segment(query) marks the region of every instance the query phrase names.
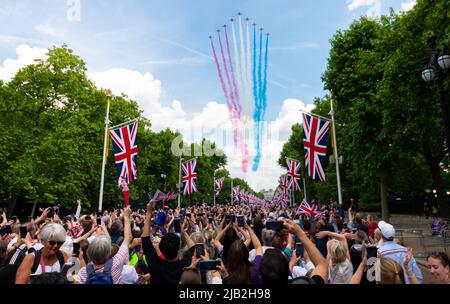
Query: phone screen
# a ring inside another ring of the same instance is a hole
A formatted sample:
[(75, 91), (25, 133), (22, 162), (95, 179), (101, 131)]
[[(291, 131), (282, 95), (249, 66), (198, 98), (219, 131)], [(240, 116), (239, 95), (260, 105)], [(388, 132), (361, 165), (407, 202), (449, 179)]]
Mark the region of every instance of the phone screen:
[(367, 255), (368, 259), (375, 257), (376, 259), (377, 255), (377, 247), (375, 246), (370, 246), (368, 247), (367, 248)]
[(103, 219), (101, 217), (97, 217), (97, 225), (101, 225), (101, 220)]
[(266, 228), (270, 230), (279, 231), (283, 229), (283, 222), (281, 221), (270, 221), (266, 223)]
[(79, 255), (80, 249), (80, 243), (73, 243), (73, 254), (75, 255)]
[(204, 246), (203, 244), (196, 244), (196, 249), (195, 249), (197, 256), (203, 256), (205, 255), (205, 251)]
[(175, 219), (174, 220), (174, 227), (175, 233), (181, 233), (181, 229), (180, 220), (179, 218)]
[(217, 269), (217, 267), (221, 265), (221, 262), (218, 260), (203, 260), (199, 262), (199, 265), (200, 271), (208, 271)]
[(21, 238), (25, 238), (27, 234), (27, 227), (23, 226), (21, 226), (20, 229), (20, 236)]
[(299, 256), (303, 257), (304, 253), (304, 248), (302, 243), (296, 243), (296, 253), (297, 257), (301, 257)]
[(238, 216), (237, 218), (238, 226), (240, 227), (244, 227), (244, 216)]
[(5, 234), (11, 234), (12, 233), (12, 229), (10, 225), (6, 225), (4, 229), (5, 229)]

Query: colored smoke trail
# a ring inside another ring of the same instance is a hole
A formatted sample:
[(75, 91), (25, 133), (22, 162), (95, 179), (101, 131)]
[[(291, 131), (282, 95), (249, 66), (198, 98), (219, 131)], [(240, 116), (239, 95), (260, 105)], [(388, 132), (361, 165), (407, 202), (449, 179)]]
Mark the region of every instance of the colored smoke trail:
[[(247, 67), (244, 54), (245, 54), (244, 41), (242, 22), (241, 16), (239, 15), (239, 33), (240, 55), (241, 73), (239, 76), (241, 79), (243, 84), (245, 82), (247, 71)], [(247, 96), (246, 92), (248, 88), (244, 85), (244, 95), (242, 96)], [(244, 97), (244, 102), (247, 103), (246, 97)]]
[[(223, 64), (227, 79), (228, 86), (230, 89), (230, 97), (233, 107), (233, 117), (239, 117), (238, 115), (237, 106), (234, 99), (234, 96), (232, 88), (230, 76), (228, 70), (227, 64), (226, 62), (225, 55), (221, 38), (220, 31), (218, 31), (218, 35), (221, 53), (222, 59)], [(237, 144), (237, 141), (235, 140), (235, 144)], [(236, 139), (236, 133), (235, 135), (235, 139)]]
[(236, 69), (237, 87), (237, 91), (240, 98), (241, 104), (243, 104), (245, 99), (245, 91), (243, 83), (243, 81), (241, 78), (241, 68), (239, 62), (239, 55), (237, 46), (237, 42), (234, 24), (233, 20), (233, 18), (231, 22), (232, 30), (232, 34), (234, 53), (234, 65)]
[[(265, 48), (264, 63), (264, 78), (262, 79), (260, 74), (259, 82), (263, 81), (260, 87), (260, 94), (259, 94), (261, 102), (260, 101), (259, 121), (254, 123), (258, 123), (257, 146), (257, 154), (254, 160), (253, 171), (257, 171), (261, 157), (261, 152), (262, 148), (261, 143), (261, 138), (263, 137), (265, 116), (267, 107), (267, 74), (268, 56), (268, 52), (269, 36), (267, 35)], [(262, 33), (261, 31), (260, 40), (260, 61), (262, 54)], [(259, 67), (261, 71), (261, 63)]]
[(246, 59), (247, 69), (246, 67), (247, 72), (245, 80), (246, 82), (246, 98), (248, 106), (248, 110), (249, 116), (253, 115), (254, 109), (255, 101), (252, 96), (251, 90), (252, 84), (251, 58), (251, 49), (250, 38), (249, 21), (247, 18), (246, 27)]
[(221, 84), (226, 100), (230, 114), (232, 111), (232, 107), (230, 102), (229, 99), (226, 86), (224, 80), (223, 76), (218, 59), (215, 49), (214, 44), (212, 38), (211, 41), (211, 45), (218, 73)]
[(253, 117), (254, 121), (257, 121), (257, 115), (259, 107), (258, 90), (258, 84), (256, 70), (256, 59), (257, 55), (256, 44), (256, 29), (254, 26), (254, 30), (253, 49), (253, 89), (254, 101), (255, 107)]
[(267, 108), (267, 77), (268, 57), (268, 53), (269, 39), (269, 35), (267, 35), (266, 38), (265, 52), (264, 61), (264, 77), (263, 81), (262, 98), (262, 111), (261, 120), (263, 120), (264, 121)]
[(232, 82), (232, 93), (230, 94), (233, 94), (233, 88), (234, 90), (234, 96), (236, 104), (236, 109), (238, 113), (238, 117), (240, 117), (241, 111), (242, 109), (239, 98), (239, 94), (233, 66), (230, 48), (229, 40), (227, 31), (225, 26), (225, 34), (227, 51), (229, 66), (230, 66), (230, 70)]

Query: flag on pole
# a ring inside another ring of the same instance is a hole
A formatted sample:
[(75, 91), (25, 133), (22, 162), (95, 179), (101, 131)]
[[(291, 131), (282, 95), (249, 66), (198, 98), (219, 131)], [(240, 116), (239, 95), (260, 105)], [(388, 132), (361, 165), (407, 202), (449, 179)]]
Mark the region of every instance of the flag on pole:
[(305, 164), (308, 175), (314, 180), (325, 181), (324, 165), (326, 160), (327, 146), (329, 136), (330, 122), (306, 113), (303, 113), (303, 138), (305, 153)]
[(219, 195), (221, 191), (223, 186), (224, 178), (222, 178), (215, 181), (215, 183), (216, 190), (215, 191), (217, 197)]
[(300, 173), (299, 172), (301, 167), (301, 163), (298, 161), (291, 159), (287, 158), (288, 173), (287, 173), (291, 180), (293, 191), (301, 191), (301, 187), (299, 183), (301, 179)]
[(233, 197), (235, 200), (239, 200), (239, 186), (235, 187), (232, 189), (233, 193)]
[(128, 186), (136, 179), (137, 167), (137, 156), (138, 152), (137, 141), (137, 135), (138, 123), (139, 122), (135, 121), (128, 125), (110, 131), (110, 135), (113, 141), (113, 146), (115, 154), (115, 162), (118, 170), (119, 176), (118, 182), (119, 186), (124, 179)]
[(195, 172), (197, 161), (195, 158), (191, 160), (181, 164), (184, 175), (182, 178), (183, 183), (185, 183), (184, 192), (183, 190), (184, 195), (189, 195), (195, 192), (197, 192), (196, 181), (197, 177), (197, 173)]

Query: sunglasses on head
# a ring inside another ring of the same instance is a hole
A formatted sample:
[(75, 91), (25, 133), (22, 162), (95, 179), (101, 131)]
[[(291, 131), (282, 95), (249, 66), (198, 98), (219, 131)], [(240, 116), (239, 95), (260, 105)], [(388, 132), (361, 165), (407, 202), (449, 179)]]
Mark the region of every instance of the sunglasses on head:
[(49, 245), (52, 246), (59, 245), (57, 246), (62, 246), (65, 242), (56, 241), (52, 240), (48, 241)]

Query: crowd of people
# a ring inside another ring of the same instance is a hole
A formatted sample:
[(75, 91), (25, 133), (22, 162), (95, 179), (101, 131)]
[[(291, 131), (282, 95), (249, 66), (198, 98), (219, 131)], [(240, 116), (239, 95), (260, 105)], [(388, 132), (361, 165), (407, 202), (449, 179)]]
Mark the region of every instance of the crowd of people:
[[(323, 214), (316, 218), (298, 214), (297, 207), (286, 208), (240, 205), (210, 206), (203, 204), (185, 208), (171, 209), (150, 201), (145, 209), (132, 210), (128, 208), (106, 211), (102, 214), (68, 215), (63, 217), (53, 208), (46, 208), (39, 217), (23, 222), (16, 218), (10, 219), (3, 212), (0, 230), (0, 284), (149, 284), (153, 285), (170, 284), (422, 284), (424, 278), (411, 249), (403, 246), (396, 240), (394, 227), (387, 222), (377, 221), (370, 215), (353, 212), (351, 208), (345, 213), (332, 206), (326, 207)], [(450, 261), (447, 254), (439, 252), (427, 256), (428, 269), (435, 283), (450, 284)]]

